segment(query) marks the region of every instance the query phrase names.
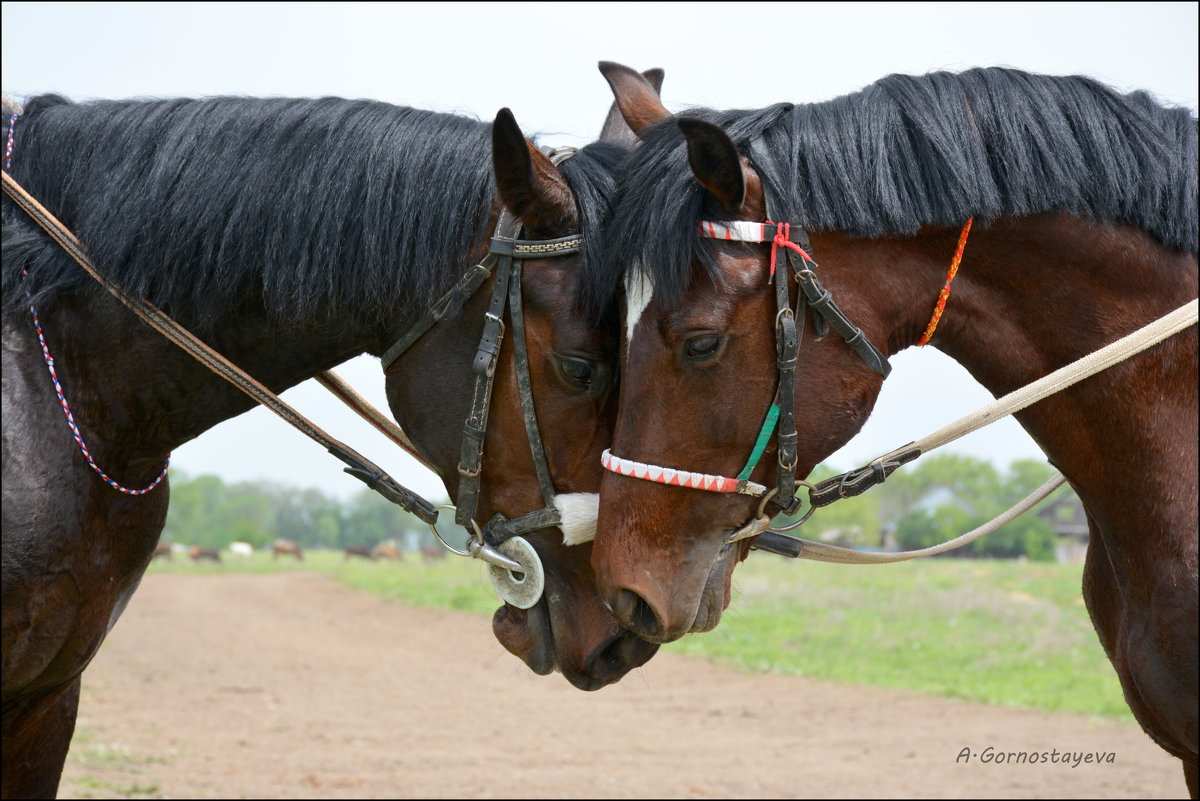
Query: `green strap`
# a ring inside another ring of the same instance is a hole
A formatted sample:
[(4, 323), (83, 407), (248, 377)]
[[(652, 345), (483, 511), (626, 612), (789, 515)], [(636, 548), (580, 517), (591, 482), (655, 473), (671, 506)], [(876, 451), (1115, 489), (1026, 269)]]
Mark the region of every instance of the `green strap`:
[(747, 481), (761, 457), (766, 447), (777, 421), (780, 411), (778, 405), (773, 403), (768, 410), (749, 459), (743, 469), (735, 477), (740, 481)]

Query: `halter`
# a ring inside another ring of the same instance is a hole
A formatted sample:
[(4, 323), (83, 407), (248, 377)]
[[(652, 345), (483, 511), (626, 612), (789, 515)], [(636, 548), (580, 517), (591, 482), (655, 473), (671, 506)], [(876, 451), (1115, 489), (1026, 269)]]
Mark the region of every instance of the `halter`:
[[(865, 333), (848, 319), (818, 279), (807, 233), (798, 225), (772, 222), (772, 196), (763, 182), (766, 221), (697, 222), (701, 238), (757, 243), (771, 242), (769, 282), (774, 285), (776, 301), (775, 329), (778, 379), (777, 392), (765, 416), (746, 464), (735, 478), (661, 467), (618, 457), (605, 450), (601, 464), (610, 471), (655, 482), (719, 492), (731, 492), (762, 498), (756, 518), (727, 538), (728, 542), (763, 533), (774, 515), (764, 514), (768, 501), (785, 514), (793, 514), (802, 502), (796, 495), (796, 477), (798, 436), (794, 416), (794, 378), (807, 308), (812, 308), (814, 329), (820, 339), (832, 328), (855, 350), (868, 366), (885, 378), (892, 368), (885, 355), (867, 339)], [(777, 445), (777, 476), (774, 488), (748, 481), (765, 450), (773, 429)], [(794, 276), (799, 289), (794, 310), (791, 303), (788, 275)], [(757, 157), (766, 157), (761, 148), (755, 148)]]

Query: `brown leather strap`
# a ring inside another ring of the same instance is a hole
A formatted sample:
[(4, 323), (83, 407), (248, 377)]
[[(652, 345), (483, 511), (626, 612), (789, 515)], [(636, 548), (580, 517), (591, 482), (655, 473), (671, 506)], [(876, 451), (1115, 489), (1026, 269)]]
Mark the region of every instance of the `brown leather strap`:
[(349, 447), (329, 435), (260, 383), (193, 335), (150, 303), (127, 295), (122, 289), (104, 277), (96, 268), (73, 233), (20, 186), (8, 172), (2, 174), (5, 193), (36, 222), (91, 276), (142, 320), (260, 404), (266, 407), (348, 465), (344, 470), (427, 523), (436, 522), (437, 512), (433, 504), (399, 484), (376, 465)]

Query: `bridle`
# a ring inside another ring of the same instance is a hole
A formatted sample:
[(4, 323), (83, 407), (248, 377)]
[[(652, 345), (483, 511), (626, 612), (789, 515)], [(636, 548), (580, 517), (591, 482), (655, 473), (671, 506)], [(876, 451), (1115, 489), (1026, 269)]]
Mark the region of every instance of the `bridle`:
[[(521, 223), (502, 210), (486, 256), (410, 328), (386, 349), (381, 360), (385, 370), (437, 322), (457, 316), (462, 306), (495, 270), (496, 281), (473, 366), (476, 377), (471, 411), (465, 424), (460, 465), (460, 501), (455, 520), (472, 534), (464, 552), (449, 546), (436, 527), (439, 507), (399, 484), (379, 467), (314, 424), (256, 380), (241, 370), (147, 301), (129, 296), (97, 270), (74, 234), (19, 185), (8, 171), (12, 125), (3, 181), (4, 192), (98, 282), (140, 318), (199, 361), (349, 465), (343, 470), (429, 525), (438, 541), (451, 552), (487, 561), (492, 582), (505, 601), (520, 608), (530, 608), (541, 598), (545, 575), (537, 552), (520, 535), (561, 523), (534, 408), (524, 332), (520, 279), (523, 258), (560, 256), (578, 252), (583, 240), (577, 235), (551, 240), (523, 240)], [(519, 390), (526, 429), (545, 508), (510, 521), (499, 513), (481, 530), (473, 518), (477, 507), (483, 443), (494, 375), (504, 331), (503, 315), (506, 301), (511, 307)], [(382, 423), (383, 416), (330, 372), (320, 374), (317, 380), (432, 470), (432, 465), (414, 451), (406, 435), (395, 426)], [(574, 155), (575, 148), (542, 149), (556, 166)], [(47, 361), (54, 376), (53, 363), (47, 352)]]
[[(724, 546), (749, 537), (759, 537), (751, 547), (783, 555), (844, 564), (874, 564), (903, 561), (946, 552), (988, 535), (1047, 497), (1066, 480), (1057, 474), (997, 518), (948, 542), (914, 551), (895, 553), (868, 553), (784, 535), (804, 524), (816, 509), (861, 493), (882, 482), (899, 467), (935, 449), (1092, 376), (1197, 323), (1198, 307), (1196, 299), (1114, 342), (1056, 370), (921, 439), (884, 454), (863, 467), (812, 484), (795, 478), (797, 434), (793, 417), (794, 375), (806, 307), (812, 307), (818, 339), (833, 327), (870, 367), (885, 378), (891, 370), (887, 359), (840, 310), (818, 280), (807, 234), (797, 225), (771, 222), (771, 194), (767, 181), (763, 181), (766, 221), (698, 222), (699, 233), (703, 238), (772, 244), (771, 273), (777, 296), (775, 326), (779, 376), (778, 388), (745, 467), (733, 478), (671, 469), (620, 458), (605, 449), (601, 464), (610, 471), (655, 482), (720, 492), (735, 492), (761, 498), (755, 518), (725, 538)], [(777, 484), (772, 489), (749, 481), (775, 425), (778, 445)], [(939, 320), (973, 220), (968, 217), (932, 317), (917, 345), (927, 344)], [(768, 502), (775, 504), (783, 514), (794, 515), (802, 503), (794, 494), (798, 485), (808, 488), (810, 508), (797, 520), (784, 527), (772, 527), (773, 514), (765, 513)], [(777, 280), (785, 260), (800, 287), (794, 312), (791, 307), (786, 280)], [(770, 158), (758, 139), (752, 145), (756, 163), (770, 163)]]
[[(735, 478), (661, 467), (618, 457), (605, 449), (601, 465), (614, 473), (667, 484), (717, 492), (738, 493), (762, 499), (754, 519), (725, 538), (726, 544), (764, 533), (775, 514), (794, 514), (803, 502), (796, 495), (797, 485), (813, 486), (796, 478), (798, 436), (794, 417), (795, 373), (807, 310), (812, 309), (814, 328), (819, 339), (832, 327), (871, 369), (886, 378), (892, 368), (886, 357), (845, 315), (818, 279), (810, 241), (802, 226), (781, 222), (772, 222), (774, 202), (766, 180), (763, 185), (765, 215), (768, 221), (697, 222), (701, 238), (752, 243), (771, 243), (770, 271), (776, 302), (774, 325), (776, 346), (777, 390), (745, 464)], [(749, 480), (769, 443), (773, 429), (777, 448), (775, 486), (770, 488)], [(789, 544), (762, 536), (754, 547), (792, 555)], [(788, 276), (794, 277), (799, 289), (793, 309)], [(761, 148), (755, 147), (756, 158), (769, 158)], [(766, 511), (769, 502), (779, 510), (769, 515)]]
[[(489, 550), (510, 556), (520, 562), (527, 579), (516, 579), (506, 564), (490, 564), (494, 582), (512, 582), (509, 592), (522, 600), (533, 591), (524, 587), (524, 580), (531, 580), (538, 590), (529, 605), (513, 604), (525, 609), (534, 604), (541, 593), (542, 571), (536, 552), (521, 535), (560, 524), (562, 520), (537, 419), (525, 336), (521, 281), (524, 259), (557, 257), (578, 253), (583, 241), (579, 234), (548, 240), (520, 239), (524, 226), (508, 212), (502, 210), (485, 259), (467, 271), (459, 283), (433, 305), (433, 309), (388, 347), (380, 359), (385, 372), (426, 332), (439, 321), (455, 317), (466, 300), (494, 273), (495, 281), (472, 367), (475, 378), (470, 409), (464, 424), (457, 471), (459, 476), (457, 505), (455, 509), (455, 520), (475, 536), (465, 553), (448, 544), (434, 525), (430, 525), (439, 542), (453, 553), (472, 556)], [(518, 388), (527, 438), (544, 507), (511, 520), (498, 512), (481, 529), (475, 520), (481, 480), (483, 449), (496, 367), (505, 331), (504, 314), (506, 304), (509, 308)], [(556, 166), (574, 155), (576, 148), (542, 149)], [(535, 563), (533, 572), (523, 568)]]

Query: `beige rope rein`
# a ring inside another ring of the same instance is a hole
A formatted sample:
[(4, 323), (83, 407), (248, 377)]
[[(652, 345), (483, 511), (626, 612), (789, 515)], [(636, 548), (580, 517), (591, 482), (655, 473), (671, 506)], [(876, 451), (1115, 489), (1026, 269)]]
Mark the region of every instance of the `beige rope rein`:
[[(881, 463), (893, 459), (900, 454), (918, 450), (922, 455), (1026, 407), (1123, 361), (1197, 323), (1199, 303), (1194, 299), (1182, 307), (1140, 329), (1005, 396), (913, 443), (885, 454), (871, 463)], [(899, 562), (947, 552), (972, 542), (998, 529), (1035, 506), (1066, 481), (1061, 472), (1057, 474), (1013, 507), (986, 524), (946, 542), (924, 549), (894, 553), (867, 552), (796, 538), (804, 546), (797, 558), (845, 564), (879, 564)]]

